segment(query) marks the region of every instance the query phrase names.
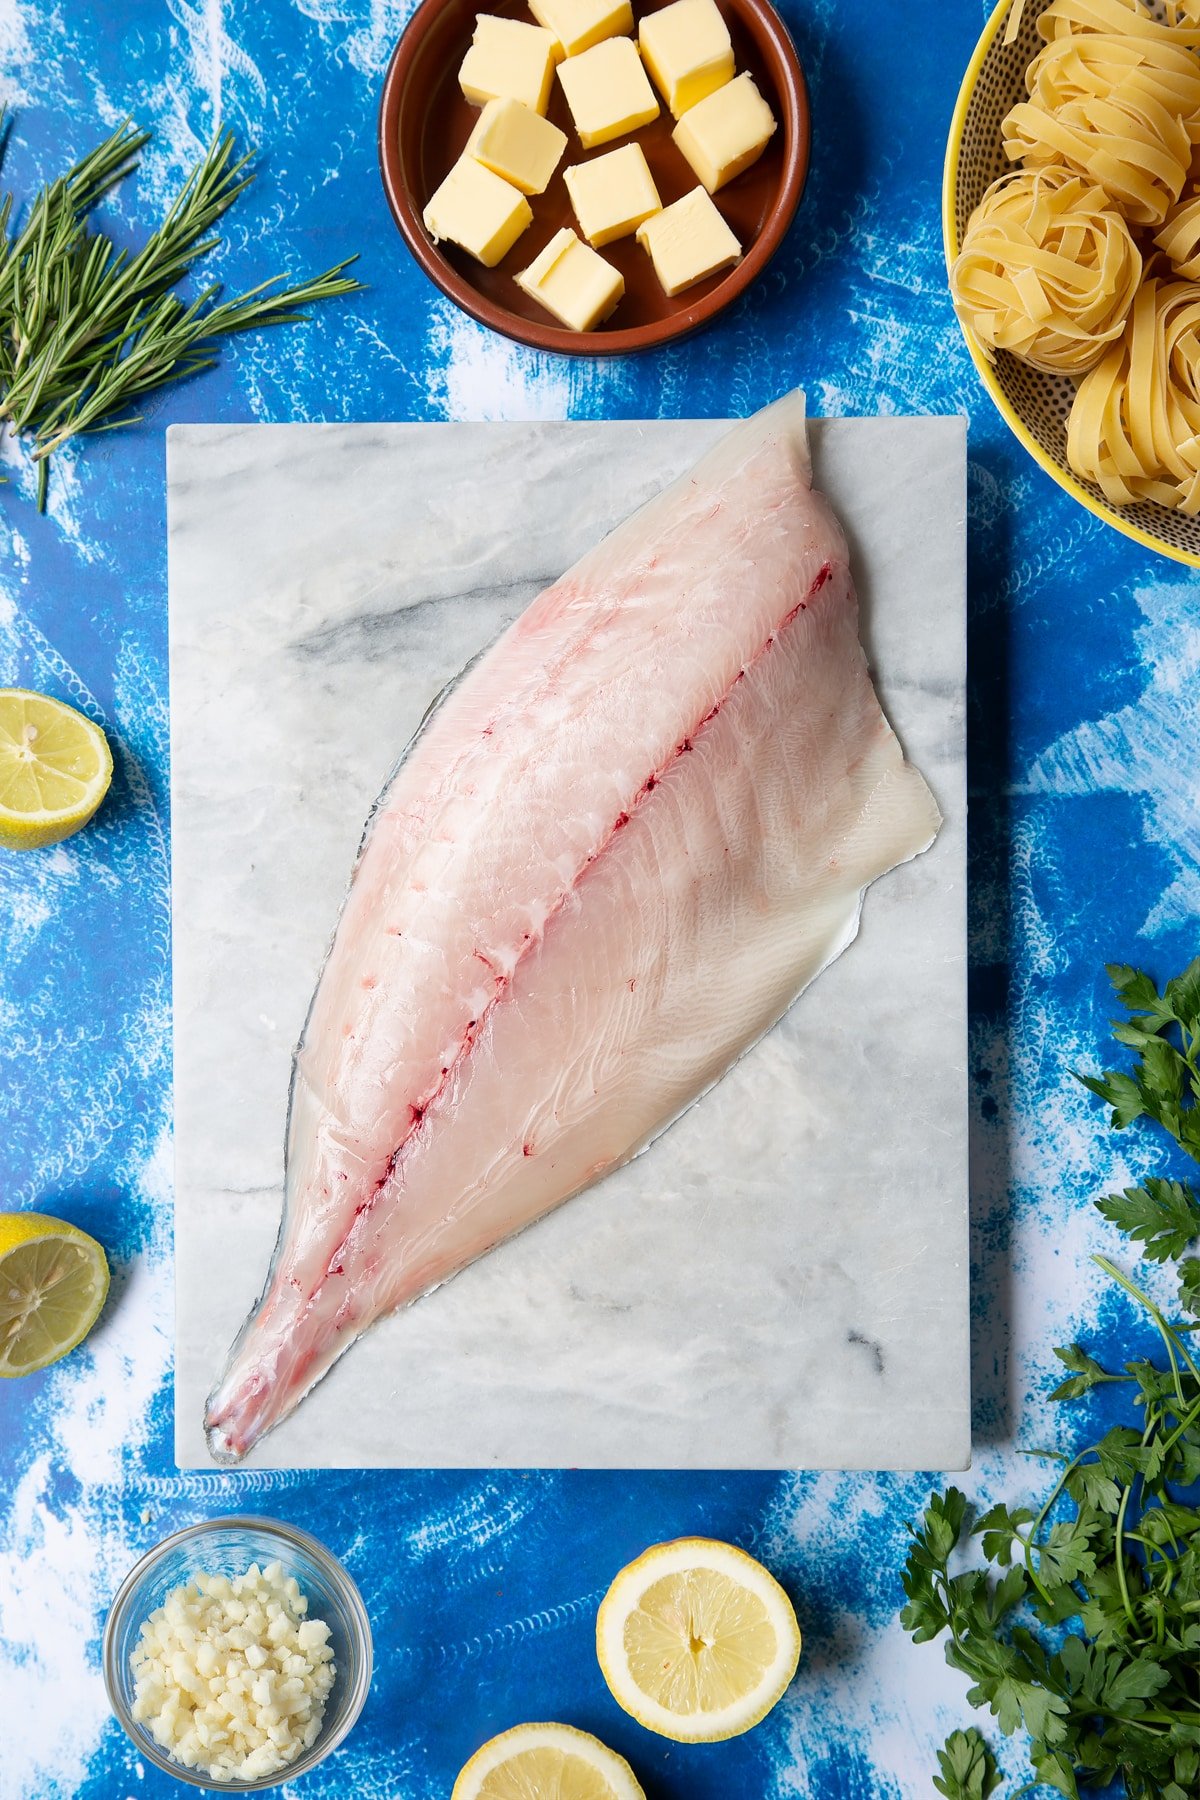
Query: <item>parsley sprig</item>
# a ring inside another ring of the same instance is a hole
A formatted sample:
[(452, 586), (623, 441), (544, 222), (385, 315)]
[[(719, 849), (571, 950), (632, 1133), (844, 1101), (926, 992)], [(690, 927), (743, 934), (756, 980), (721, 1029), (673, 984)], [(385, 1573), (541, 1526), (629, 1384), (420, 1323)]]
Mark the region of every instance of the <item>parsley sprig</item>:
[(1165, 983), (1161, 996), (1150, 976), (1125, 965), (1105, 966), (1118, 998), (1131, 1017), (1113, 1025), (1113, 1039), (1135, 1051), (1137, 1060), (1133, 1073), (1107, 1070), (1100, 1077), (1080, 1076), (1082, 1084), (1113, 1107), (1111, 1123), (1119, 1131), (1145, 1115), (1160, 1124), (1195, 1160), (1200, 1158), (1200, 960), (1196, 958), (1182, 974)]
[[(918, 1643), (946, 1636), (946, 1661), (971, 1677), (970, 1702), (991, 1711), (1002, 1733), (1028, 1732), (1033, 1776), (1018, 1793), (1042, 1786), (1077, 1800), (1081, 1787), (1122, 1783), (1129, 1800), (1193, 1800), (1200, 1791), (1200, 1508), (1195, 1504), (1200, 1468), (1200, 1259), (1183, 1255), (1200, 1233), (1200, 1201), (1186, 1183), (1156, 1178), (1098, 1201), (1100, 1212), (1156, 1262), (1179, 1262), (1181, 1309), (1193, 1317), (1174, 1322), (1107, 1256), (1093, 1259), (1148, 1315), (1163, 1345), (1163, 1363), (1137, 1358), (1112, 1371), (1077, 1344), (1055, 1350), (1067, 1373), (1051, 1398), (1070, 1403), (1105, 1385), (1124, 1385), (1138, 1424), (1119, 1424), (1072, 1457), (1044, 1450), (1035, 1454), (1058, 1465), (1056, 1480), (1039, 1508), (996, 1504), (976, 1520), (959, 1489), (933, 1496), (913, 1537), (904, 1575), (903, 1623)], [(1200, 957), (1160, 992), (1147, 975), (1119, 965), (1108, 971), (1130, 1021), (1116, 1024), (1113, 1036), (1136, 1053), (1134, 1070), (1079, 1078), (1110, 1105), (1117, 1130), (1148, 1116), (1200, 1162)], [(953, 1734), (940, 1754), (934, 1787), (949, 1800), (986, 1800), (1000, 1781), (983, 1737), (974, 1729)], [(982, 1556), (973, 1566), (951, 1568), (974, 1540)]]
[(301, 319), (305, 305), (358, 290), (359, 282), (343, 274), (352, 258), (290, 288), (276, 276), (226, 300), (213, 282), (187, 302), (173, 291), (194, 265), (222, 241), (213, 228), (251, 181), (248, 156), (236, 157), (231, 133), (219, 132), (189, 174), (159, 227), (135, 250), (121, 250), (89, 222), (96, 205), (117, 183), (134, 171), (149, 136), (126, 121), (91, 153), (36, 195), (16, 229), (12, 195), (0, 196), (0, 428), (27, 442), (38, 472), (37, 507), (44, 511), (50, 456), (74, 437), (132, 421), (128, 410), (148, 393), (214, 365), (220, 340), (240, 332)]

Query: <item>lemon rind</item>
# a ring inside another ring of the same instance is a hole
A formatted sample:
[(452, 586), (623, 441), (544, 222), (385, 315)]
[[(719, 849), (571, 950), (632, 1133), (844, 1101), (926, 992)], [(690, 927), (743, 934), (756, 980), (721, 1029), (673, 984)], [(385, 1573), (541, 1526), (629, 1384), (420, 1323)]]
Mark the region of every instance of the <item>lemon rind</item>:
[(566, 1753), (580, 1756), (608, 1780), (616, 1800), (645, 1800), (644, 1792), (625, 1759), (591, 1734), (570, 1726), (554, 1722), (532, 1722), (514, 1726), (490, 1739), (477, 1750), (460, 1771), (451, 1794), (451, 1800), (475, 1800), (483, 1781), (499, 1766), (524, 1750), (547, 1747), (560, 1749)]
[(110, 1286), (111, 1274), (103, 1248), (96, 1240), (76, 1226), (44, 1214), (31, 1212), (4, 1216), (2, 1223), (5, 1228), (0, 1243), (0, 1267), (7, 1255), (14, 1250), (52, 1237), (87, 1248), (92, 1256), (99, 1288), (95, 1306), (76, 1335), (69, 1341), (55, 1347), (53, 1354), (36, 1362), (16, 1368), (7, 1367), (4, 1356), (0, 1353), (0, 1379), (20, 1379), (53, 1366), (77, 1348), (94, 1328), (104, 1307)]
[[(682, 1743), (717, 1742), (739, 1736), (761, 1722), (782, 1697), (796, 1673), (803, 1641), (791, 1602), (782, 1587), (762, 1564), (738, 1547), (695, 1536), (653, 1546), (619, 1572), (602, 1601), (597, 1615), (596, 1646), (600, 1667), (614, 1699), (637, 1722), (657, 1734)], [(708, 1567), (741, 1582), (761, 1599), (775, 1628), (778, 1651), (759, 1685), (746, 1697), (723, 1708), (688, 1716), (673, 1712), (639, 1689), (628, 1674), (623, 1635), (625, 1621), (652, 1582), (699, 1567)]]
[(102, 729), (74, 707), (53, 697), (22, 687), (0, 688), (0, 702), (8, 694), (36, 700), (66, 715), (81, 726), (97, 751), (98, 768), (88, 784), (85, 798), (65, 809), (57, 810), (40, 808), (35, 811), (16, 810), (0, 802), (0, 847), (15, 850), (45, 848), (73, 836), (92, 820), (109, 791), (114, 770), (111, 748)]

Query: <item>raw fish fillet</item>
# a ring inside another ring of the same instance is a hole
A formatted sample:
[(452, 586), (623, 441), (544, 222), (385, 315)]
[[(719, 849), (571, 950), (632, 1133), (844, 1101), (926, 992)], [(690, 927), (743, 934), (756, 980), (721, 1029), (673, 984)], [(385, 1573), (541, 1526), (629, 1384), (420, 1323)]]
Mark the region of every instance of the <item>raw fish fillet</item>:
[(237, 1460), (292, 1409), (370, 1324), (421, 1295), (641, 1150), (729, 1068), (855, 936), (865, 885), (930, 845), (940, 822), (936, 804), (882, 714), (860, 645), (845, 539), (826, 501), (813, 491), (800, 393), (736, 427), (700, 464), (619, 528), (543, 594), (463, 676), (423, 725), (373, 811), (292, 1071), (283, 1223), (265, 1289), (210, 1400), (205, 1423), (214, 1456)]

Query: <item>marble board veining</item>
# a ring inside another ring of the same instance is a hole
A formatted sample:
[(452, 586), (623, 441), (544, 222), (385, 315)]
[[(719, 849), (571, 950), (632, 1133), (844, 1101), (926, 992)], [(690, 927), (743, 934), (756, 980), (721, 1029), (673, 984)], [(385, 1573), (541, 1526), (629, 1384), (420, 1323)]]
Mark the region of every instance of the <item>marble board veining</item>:
[[(814, 470), (848, 530), (869, 653), (886, 710), (946, 815), (934, 848), (869, 889), (859, 937), (757, 1048), (642, 1156), (366, 1336), (252, 1457), (259, 1466), (964, 1467), (969, 1460), (965, 910), (965, 423), (957, 419), (886, 418), (813, 422)], [(203, 1401), (264, 1276), (277, 1228), (289, 1065), (370, 804), (433, 697), (476, 651), (599, 536), (688, 465), (727, 428), (724, 421), (640, 423), (180, 426), (169, 433), (177, 1280), (176, 1453), (181, 1467), (211, 1467), (201, 1427)]]

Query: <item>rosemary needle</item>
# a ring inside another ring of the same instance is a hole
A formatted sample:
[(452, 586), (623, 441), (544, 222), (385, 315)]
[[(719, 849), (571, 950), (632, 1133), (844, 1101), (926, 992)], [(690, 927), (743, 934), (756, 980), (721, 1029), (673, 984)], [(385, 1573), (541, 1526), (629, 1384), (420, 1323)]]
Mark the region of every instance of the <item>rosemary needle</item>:
[(187, 303), (174, 291), (196, 262), (221, 241), (213, 228), (251, 180), (247, 156), (235, 157), (232, 133), (218, 131), (157, 227), (138, 250), (119, 250), (107, 236), (90, 228), (89, 217), (102, 196), (133, 170), (149, 137), (126, 120), (109, 138), (36, 196), (19, 231), (9, 232), (15, 209), (11, 195), (0, 198), (0, 428), (28, 442), (38, 471), (37, 508), (44, 511), (50, 455), (74, 437), (133, 421), (129, 407), (153, 390), (214, 365), (221, 340), (239, 332), (298, 320), (309, 303), (357, 291), (362, 284), (342, 273), (355, 258), (347, 259), (311, 280), (288, 287), (276, 276), (226, 300), (214, 282)]

